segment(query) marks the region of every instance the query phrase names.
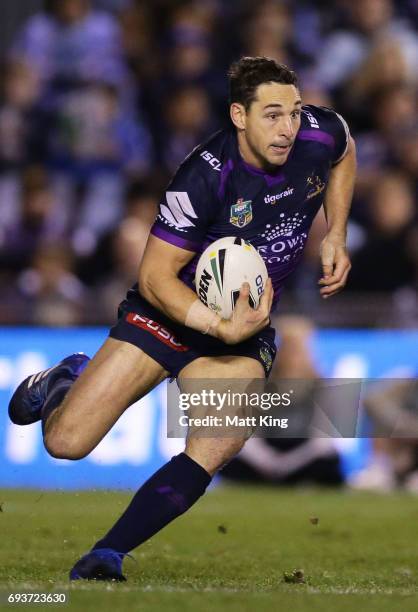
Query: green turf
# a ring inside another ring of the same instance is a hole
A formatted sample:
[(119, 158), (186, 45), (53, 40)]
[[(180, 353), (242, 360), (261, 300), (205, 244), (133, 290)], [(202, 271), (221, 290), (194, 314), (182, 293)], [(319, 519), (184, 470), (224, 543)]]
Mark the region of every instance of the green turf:
[[(385, 496), (311, 490), (294, 491), (265, 488), (219, 487), (205, 496), (192, 510), (134, 552), (135, 560), (125, 559), (124, 569), (128, 579), (127, 584), (67, 583), (67, 573), (72, 564), (111, 524), (130, 498), (130, 494), (105, 492), (81, 493), (0, 490), (2, 509), (0, 515), (0, 586), (3, 602), (6, 592), (23, 590), (65, 590), (70, 596), (70, 609), (112, 611), (133, 609), (152, 611), (242, 610), (377, 611), (418, 610), (418, 498), (400, 494)], [(302, 568), (306, 578), (306, 584), (285, 583), (283, 573)], [(319, 519), (317, 526), (311, 523), (312, 516)]]

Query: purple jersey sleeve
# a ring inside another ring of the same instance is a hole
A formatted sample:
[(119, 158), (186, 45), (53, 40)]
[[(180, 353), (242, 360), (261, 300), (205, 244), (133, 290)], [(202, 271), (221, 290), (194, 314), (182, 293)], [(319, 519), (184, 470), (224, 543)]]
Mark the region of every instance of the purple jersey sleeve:
[(168, 187), (160, 204), (158, 214), (151, 231), (153, 235), (180, 248), (195, 252), (199, 252), (204, 241), (211, 218), (211, 213), (216, 205), (210, 186), (203, 173), (199, 158), (195, 158), (192, 154), (180, 167)]
[[(328, 144), (332, 150), (331, 159), (333, 166), (343, 159), (347, 151), (350, 134), (348, 126), (344, 118), (333, 110), (326, 107), (319, 107), (307, 105), (303, 108), (311, 127), (308, 131), (317, 136), (317, 140)], [(303, 137), (303, 130), (300, 135)]]
[(334, 138), (334, 151), (332, 163), (336, 164), (341, 161), (347, 152), (348, 145), (350, 134), (348, 126), (343, 117), (334, 111), (325, 107), (320, 107), (320, 109), (324, 114), (325, 123), (329, 132)]

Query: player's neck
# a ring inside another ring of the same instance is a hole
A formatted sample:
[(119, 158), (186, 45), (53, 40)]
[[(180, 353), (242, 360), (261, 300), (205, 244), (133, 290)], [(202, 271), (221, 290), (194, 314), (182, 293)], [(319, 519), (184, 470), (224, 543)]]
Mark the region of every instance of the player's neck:
[(274, 175), (279, 171), (280, 167), (270, 164), (255, 152), (253, 150), (248, 143), (247, 139), (245, 137), (244, 132), (237, 131), (237, 137), (238, 151), (244, 163), (250, 166), (256, 170), (263, 172), (267, 174)]

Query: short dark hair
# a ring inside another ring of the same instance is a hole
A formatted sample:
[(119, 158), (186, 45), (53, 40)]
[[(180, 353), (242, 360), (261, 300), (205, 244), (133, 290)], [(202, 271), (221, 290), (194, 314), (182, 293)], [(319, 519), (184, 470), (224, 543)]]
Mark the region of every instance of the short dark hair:
[(237, 102), (243, 105), (247, 111), (256, 97), (256, 89), (260, 84), (274, 82), (297, 86), (297, 77), (295, 72), (289, 69), (286, 65), (278, 63), (273, 59), (266, 57), (242, 57), (241, 59), (232, 63), (228, 71), (230, 93), (229, 98), (230, 103)]

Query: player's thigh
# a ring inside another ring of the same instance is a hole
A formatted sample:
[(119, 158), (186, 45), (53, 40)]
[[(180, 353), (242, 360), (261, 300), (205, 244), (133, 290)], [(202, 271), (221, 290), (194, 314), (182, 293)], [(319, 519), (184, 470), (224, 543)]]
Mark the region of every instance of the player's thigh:
[(264, 369), (260, 362), (254, 358), (240, 355), (232, 355), (228, 356), (221, 356), (201, 357), (193, 361), (183, 368), (179, 375), (179, 383), (185, 379), (248, 379), (265, 378)]
[(167, 377), (167, 373), (162, 366), (133, 344), (111, 338), (108, 338), (70, 389), (59, 409), (52, 414), (47, 427), (46, 438), (58, 432), (65, 433), (67, 439), (74, 439), (73, 433), (77, 433), (76, 439), (80, 448), (94, 447), (130, 405), (145, 395), (158, 384)]
[[(193, 361), (180, 372), (179, 379), (179, 387), (187, 388), (188, 381), (212, 379), (216, 381), (230, 379), (236, 391), (241, 392), (246, 390), (249, 380), (265, 378), (264, 370), (260, 362), (252, 358), (241, 356), (223, 356), (219, 357), (202, 357)], [(213, 474), (234, 457), (241, 449), (249, 435), (248, 431), (241, 433), (235, 430), (224, 436), (220, 434), (212, 437), (208, 435), (193, 435), (190, 431), (186, 441), (185, 453), (202, 466), (208, 473)], [(212, 432), (217, 433), (215, 427)], [(215, 382), (216, 389), (219, 383)], [(242, 388), (239, 384), (242, 380)]]

